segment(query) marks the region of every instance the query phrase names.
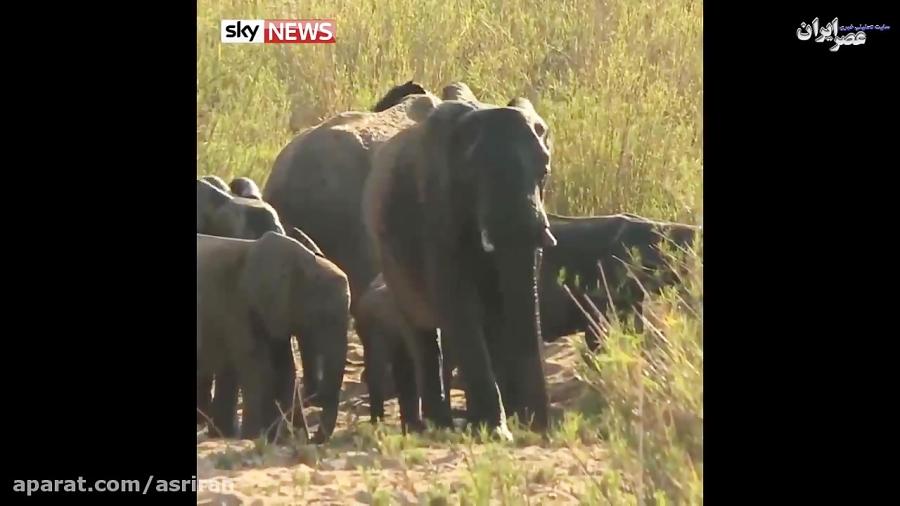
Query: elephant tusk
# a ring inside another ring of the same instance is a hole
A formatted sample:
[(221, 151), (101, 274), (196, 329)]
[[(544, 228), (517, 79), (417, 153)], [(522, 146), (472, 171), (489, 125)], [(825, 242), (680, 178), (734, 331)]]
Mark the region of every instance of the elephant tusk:
[(555, 237), (552, 233), (549, 228), (545, 227), (542, 232), (542, 243), (544, 247), (554, 247), (559, 243)]
[(489, 238), (488, 233), (486, 229), (482, 228), (481, 233), (481, 243), (484, 251), (489, 252), (493, 252), (495, 248)]

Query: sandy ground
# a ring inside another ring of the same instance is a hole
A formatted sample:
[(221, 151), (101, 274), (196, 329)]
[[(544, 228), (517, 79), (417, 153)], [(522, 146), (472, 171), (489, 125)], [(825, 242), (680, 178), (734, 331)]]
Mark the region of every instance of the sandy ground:
[[(476, 465), (485, 447), (476, 444), (470, 447), (426, 447), (414, 451), (415, 459), (386, 455), (373, 449), (356, 451), (352, 443), (328, 444), (314, 451), (299, 452), (288, 446), (269, 448), (262, 454), (254, 450), (254, 442), (237, 440), (209, 440), (204, 431), (197, 434), (198, 478), (201, 482), (197, 504), (221, 505), (316, 504), (374, 504), (372, 489), (388, 495), (392, 504), (428, 504), (427, 493), (439, 484), (452, 492), (471, 480), (470, 465)], [(531, 504), (577, 504), (577, 495), (593, 475), (603, 472), (603, 446), (593, 445), (575, 450), (534, 446), (500, 449), (519, 466), (528, 469), (527, 497)], [(584, 386), (575, 376), (574, 365), (578, 359), (573, 346), (564, 339), (545, 348), (552, 406), (557, 413), (569, 406), (583, 391)], [(358, 424), (368, 424), (369, 409), (365, 384), (360, 382), (362, 366), (348, 365), (342, 393), (342, 404), (334, 440)], [(399, 426), (398, 402), (394, 399), (386, 403), (386, 424)], [(362, 363), (364, 350), (353, 335), (348, 356), (351, 361)], [(451, 398), (455, 408), (464, 406), (463, 391), (453, 389)], [(229, 491), (215, 490), (224, 477), (234, 488)], [(316, 424), (316, 413), (309, 413), (309, 424)], [(480, 462), (491, 462), (492, 456), (482, 456)]]

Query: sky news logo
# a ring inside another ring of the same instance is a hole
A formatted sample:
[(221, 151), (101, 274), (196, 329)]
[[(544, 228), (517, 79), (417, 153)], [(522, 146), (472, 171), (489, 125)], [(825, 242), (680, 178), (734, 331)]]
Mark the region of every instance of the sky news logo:
[(271, 20), (221, 20), (221, 43), (255, 43), (259, 44), (306, 43), (335, 43), (335, 20), (323, 19), (299, 19), (295, 20), (279, 19)]

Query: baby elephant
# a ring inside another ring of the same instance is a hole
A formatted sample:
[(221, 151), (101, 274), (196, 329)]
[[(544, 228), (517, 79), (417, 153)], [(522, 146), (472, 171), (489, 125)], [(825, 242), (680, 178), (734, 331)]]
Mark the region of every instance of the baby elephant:
[[(243, 392), (244, 406), (241, 438), (255, 438), (263, 433), (271, 437), (269, 430), (279, 419), (278, 403), (285, 412), (293, 403), (295, 368), (290, 343), (291, 336), (297, 336), (301, 342), (314, 342), (320, 367), (319, 395), (323, 406), (322, 421), (313, 441), (324, 442), (334, 431), (345, 366), (350, 298), (347, 277), (338, 267), (297, 240), (275, 232), (268, 232), (255, 241), (197, 234), (198, 379), (232, 368), (237, 377), (230, 378)], [(216, 394), (212, 408), (212, 421), (217, 427), (232, 428), (235, 424), (237, 401), (235, 388), (230, 395), (220, 395), (217, 376)]]
[(418, 387), (421, 383), (421, 362), (418, 358), (419, 342), (405, 322), (387, 285), (380, 273), (371, 283), (360, 299), (358, 313), (355, 319), (355, 327), (364, 348), (364, 366), (363, 379), (367, 384), (370, 401), (371, 422), (381, 421), (385, 417), (383, 404), (386, 399), (387, 368), (391, 368), (394, 383), (397, 390), (401, 415), (401, 425), (404, 432), (421, 430), (423, 426), (418, 408), (419, 392)]

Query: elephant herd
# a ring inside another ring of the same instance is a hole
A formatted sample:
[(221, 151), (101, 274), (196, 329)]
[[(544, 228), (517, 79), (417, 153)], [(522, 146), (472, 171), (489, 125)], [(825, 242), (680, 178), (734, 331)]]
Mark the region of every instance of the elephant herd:
[[(228, 184), (213, 175), (197, 179), (198, 423), (208, 423), (211, 435), (271, 438), (283, 415), (308, 402), (324, 410), (314, 441), (325, 442), (335, 429), (351, 319), (364, 348), (365, 372), (373, 421), (384, 419), (385, 382), (394, 377), (403, 430), (422, 430), (427, 423), (452, 428), (449, 394), (451, 371), (457, 368), (465, 388), (467, 421), (510, 439), (505, 418), (513, 414), (539, 432), (548, 429), (548, 399), (541, 344), (583, 330), (591, 350), (600, 345), (600, 337), (558, 281), (588, 297), (599, 310), (639, 311), (646, 292), (679, 282), (678, 272), (662, 258), (662, 241), (688, 248), (700, 227), (654, 221), (630, 214), (576, 218), (551, 215), (544, 210), (544, 191), (551, 172), (551, 128), (526, 98), (514, 98), (502, 106), (480, 102), (465, 83), (451, 83), (437, 96), (412, 81), (393, 87), (370, 111), (346, 111), (301, 132), (278, 155), (262, 192), (250, 178), (236, 178)], [(296, 402), (292, 336), (298, 340), (303, 372), (301, 402)], [(634, 249), (639, 252), (639, 269), (628, 269), (624, 261)], [(598, 285), (601, 280), (607, 289), (589, 292), (572, 285), (576, 277), (583, 287)], [(237, 422), (238, 391), (243, 395), (242, 423)]]

